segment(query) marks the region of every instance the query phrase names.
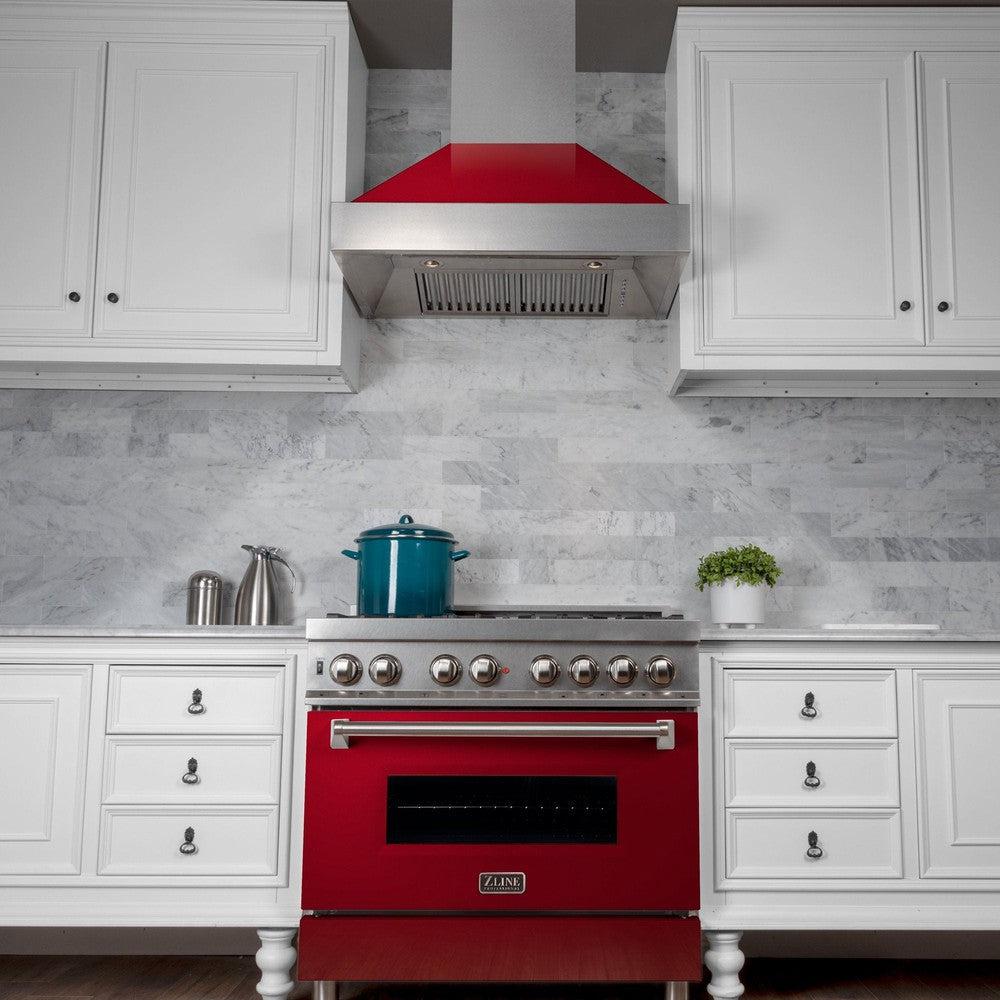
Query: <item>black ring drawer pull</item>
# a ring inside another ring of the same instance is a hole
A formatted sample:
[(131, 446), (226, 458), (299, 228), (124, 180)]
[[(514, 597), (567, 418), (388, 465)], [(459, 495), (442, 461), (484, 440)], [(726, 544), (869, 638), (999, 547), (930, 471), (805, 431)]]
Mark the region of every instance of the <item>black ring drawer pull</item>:
[(817, 716), (817, 709), (814, 707), (815, 697), (812, 692), (807, 692), (804, 697), (804, 705), (800, 713), (803, 718), (812, 719)]
[(192, 693), (192, 701), (187, 710), (189, 714), (196, 715), (205, 714), (206, 708), (202, 703), (203, 694), (201, 690), (196, 688)]
[(200, 783), (201, 777), (197, 774), (198, 762), (196, 758), (192, 757), (187, 761), (187, 772), (182, 775), (182, 781), (187, 784), (194, 785)]
[(821, 783), (820, 779), (816, 775), (816, 764), (811, 761), (806, 764), (806, 776), (804, 780), (804, 787), (811, 789), (815, 789), (819, 787)]
[(179, 848), (180, 853), (190, 856), (197, 853), (198, 847), (194, 843), (195, 832), (193, 827), (189, 827), (185, 830), (184, 837), (184, 841)]
[(814, 830), (808, 834), (808, 847), (806, 854), (807, 858), (811, 860), (819, 860), (824, 856), (824, 852), (822, 848), (818, 846), (818, 835)]

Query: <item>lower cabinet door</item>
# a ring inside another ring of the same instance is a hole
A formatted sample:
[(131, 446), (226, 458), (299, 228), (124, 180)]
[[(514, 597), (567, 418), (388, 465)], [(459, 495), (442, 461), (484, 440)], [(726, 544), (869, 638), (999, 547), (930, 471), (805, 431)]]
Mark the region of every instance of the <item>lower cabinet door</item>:
[(733, 809), (727, 811), (727, 877), (738, 879), (889, 879), (902, 877), (900, 818), (898, 810), (767, 810)]
[(56, 666), (0, 664), (0, 847), (0, 875), (59, 875), (80, 873), (84, 786), (87, 768), (88, 724), (90, 709), (91, 665)]
[(920, 872), (924, 878), (1000, 878), (1000, 765), (997, 734), (1000, 730), (1000, 670), (952, 670), (944, 671), (919, 671), (915, 675), (920, 796)]
[(151, 808), (110, 806), (103, 809), (99, 871), (103, 875), (192, 876), (223, 875), (245, 876), (277, 874), (278, 809), (262, 807), (157, 807)]

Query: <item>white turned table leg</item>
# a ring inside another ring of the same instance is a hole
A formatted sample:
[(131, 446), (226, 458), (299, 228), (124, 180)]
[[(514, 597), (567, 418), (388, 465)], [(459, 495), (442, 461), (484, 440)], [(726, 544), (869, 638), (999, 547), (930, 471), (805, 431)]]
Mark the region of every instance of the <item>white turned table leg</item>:
[(287, 1000), (295, 984), (290, 975), (290, 971), (296, 959), (296, 952), (291, 943), (297, 930), (293, 929), (261, 929), (257, 932), (262, 945), (256, 954), (256, 963), (261, 972), (261, 978), (256, 988), (258, 993), (266, 1000)]
[(717, 1000), (732, 1000), (741, 996), (744, 992), (744, 987), (739, 978), (739, 973), (744, 964), (744, 956), (739, 946), (743, 932), (733, 931), (705, 931), (709, 946), (704, 957), (705, 964), (711, 973), (711, 980), (707, 987), (708, 994)]

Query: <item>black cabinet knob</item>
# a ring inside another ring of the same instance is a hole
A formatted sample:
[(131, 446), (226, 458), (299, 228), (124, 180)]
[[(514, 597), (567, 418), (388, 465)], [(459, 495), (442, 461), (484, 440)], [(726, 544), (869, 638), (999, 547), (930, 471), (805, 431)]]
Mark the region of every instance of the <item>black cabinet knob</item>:
[(806, 776), (804, 780), (805, 787), (811, 789), (815, 789), (819, 787), (821, 783), (819, 778), (816, 775), (816, 764), (811, 761), (806, 764)]
[(198, 768), (198, 760), (193, 757), (188, 760), (187, 770), (182, 776), (182, 781), (187, 784), (192, 785), (199, 784), (201, 779), (197, 772)]
[(189, 705), (187, 710), (189, 714), (194, 715), (204, 714), (206, 710), (205, 706), (202, 702), (203, 694), (201, 690), (196, 688), (192, 693), (192, 701)]
[(118, 294), (114, 292), (109, 292), (106, 297), (108, 302), (114, 304), (118, 302), (119, 298)]
[(81, 297), (79, 293), (75, 291), (71, 291), (68, 295), (68, 300), (75, 303), (80, 301)]
[(950, 307), (950, 303), (946, 301), (940, 301), (937, 305), (937, 310), (942, 313), (947, 311)]
[(906, 312), (910, 310), (913, 304), (908, 300), (903, 300), (899, 306), (900, 311)]

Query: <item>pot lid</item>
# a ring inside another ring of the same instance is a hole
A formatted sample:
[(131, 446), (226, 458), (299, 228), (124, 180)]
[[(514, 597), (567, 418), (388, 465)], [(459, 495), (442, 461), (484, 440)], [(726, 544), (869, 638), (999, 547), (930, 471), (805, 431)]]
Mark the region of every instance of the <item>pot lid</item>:
[(365, 541), (376, 539), (397, 538), (413, 538), (445, 541), (454, 543), (455, 539), (452, 533), (442, 528), (416, 523), (410, 515), (406, 514), (400, 517), (399, 522), (378, 526), (361, 532), (355, 541), (359, 543)]

